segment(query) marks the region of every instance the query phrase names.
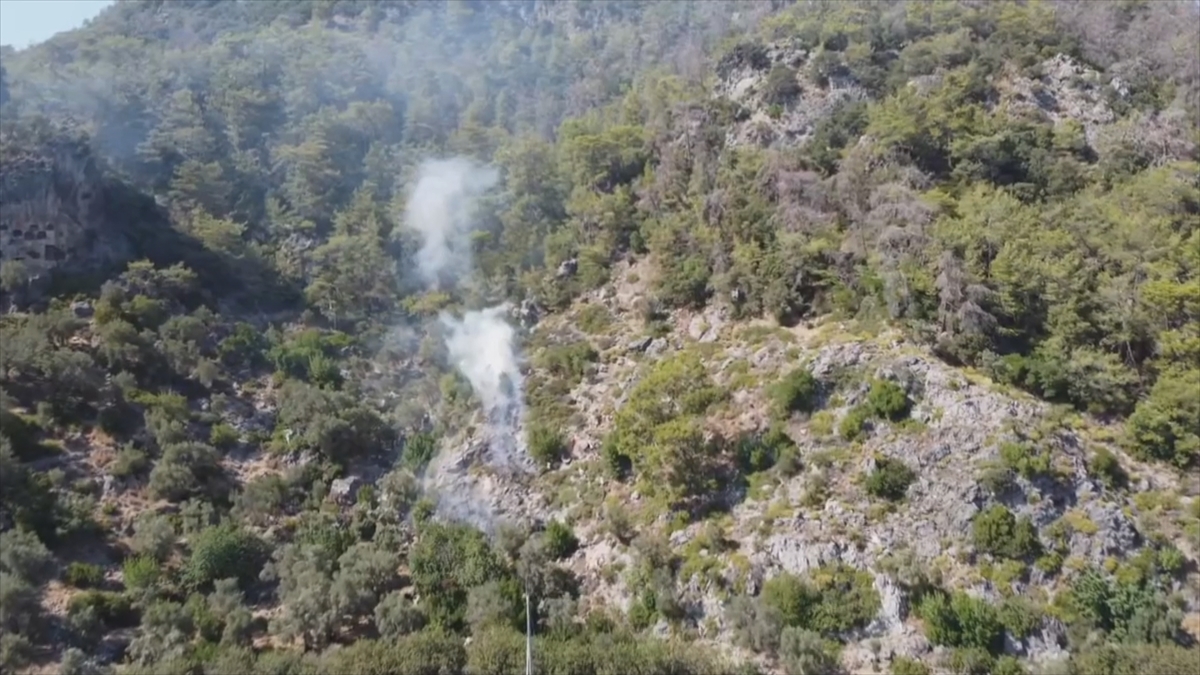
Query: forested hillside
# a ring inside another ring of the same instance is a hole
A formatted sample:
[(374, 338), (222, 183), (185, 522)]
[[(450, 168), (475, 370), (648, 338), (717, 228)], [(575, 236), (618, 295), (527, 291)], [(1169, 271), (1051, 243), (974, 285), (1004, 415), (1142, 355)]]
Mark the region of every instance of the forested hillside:
[(525, 672), (525, 628), (534, 628), (535, 673), (556, 674), (1200, 675), (1200, 12), (1194, 2), (897, 0), (867, 2), (435, 0), (121, 0), (84, 27), (21, 51), (0, 50), (0, 641), (0, 671), (76, 675), (516, 674)]

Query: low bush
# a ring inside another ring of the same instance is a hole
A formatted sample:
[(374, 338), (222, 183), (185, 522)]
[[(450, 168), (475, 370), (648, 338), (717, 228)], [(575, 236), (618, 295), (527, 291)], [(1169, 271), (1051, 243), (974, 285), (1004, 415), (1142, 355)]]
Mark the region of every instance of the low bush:
[(130, 597), (121, 593), (93, 590), (89, 590), (72, 597), (68, 604), (68, 615), (74, 615), (89, 610), (94, 611), (97, 617), (110, 629), (126, 627), (136, 625), (138, 621), (138, 614)]
[(901, 656), (893, 659), (891, 663), (891, 675), (930, 675), (930, 668), (920, 661)]
[(152, 556), (142, 555), (132, 557), (125, 560), (122, 566), (123, 578), (126, 588), (138, 590), (152, 588), (159, 580), (161, 571), (158, 563)]
[(765, 603), (780, 615), (785, 626), (797, 627), (827, 635), (833, 635), (867, 625), (874, 617), (880, 606), (880, 599), (870, 574), (842, 566), (817, 568), (807, 579), (788, 574), (781, 574), (764, 583), (761, 597)]
[(196, 589), (204, 588), (219, 579), (234, 578), (246, 584), (256, 579), (266, 559), (266, 546), (256, 535), (232, 525), (222, 525), (205, 529), (195, 536), (191, 544), (192, 552), (182, 570), (182, 578), (189, 587)]
[(863, 434), (870, 418), (870, 414), (869, 410), (861, 406), (851, 409), (843, 418), (838, 425), (839, 433), (844, 440), (851, 441), (855, 440)]
[(1004, 627), (997, 609), (984, 600), (971, 597), (960, 591), (950, 595), (940, 592), (934, 592), (926, 595), (917, 608), (917, 613), (924, 623), (926, 637), (935, 645), (982, 650), (990, 654), (998, 654), (1003, 646)]
[(543, 534), (546, 553), (553, 559), (562, 559), (571, 556), (577, 549), (579, 543), (571, 527), (557, 520), (552, 520), (547, 526)]
[(415, 473), (423, 470), (434, 457), (437, 451), (437, 439), (431, 434), (423, 432), (416, 432), (406, 438), (403, 447), (402, 458), (403, 464), (409, 468)]
[(1102, 447), (1097, 449), (1088, 465), (1089, 473), (1110, 489), (1119, 489), (1125, 487), (1128, 481), (1128, 476), (1115, 454)]
[(972, 525), (973, 544), (978, 551), (1000, 557), (1019, 560), (1037, 556), (1041, 551), (1041, 546), (1036, 529), (1028, 518), (1017, 519), (1004, 505), (995, 505), (975, 516)]
[(869, 495), (892, 501), (899, 501), (903, 499), (909, 487), (916, 477), (915, 472), (901, 461), (883, 456), (877, 456), (875, 460), (875, 469), (866, 477), (865, 487)]
[(899, 421), (908, 415), (911, 404), (903, 388), (893, 382), (885, 380), (877, 380), (872, 383), (867, 395), (867, 405), (870, 411), (878, 417), (894, 421)]
[(795, 412), (812, 412), (815, 408), (818, 389), (818, 382), (807, 369), (799, 368), (793, 370), (771, 386), (768, 392), (773, 412), (777, 417), (785, 418)]
[(1028, 479), (1049, 474), (1051, 469), (1051, 454), (1044, 450), (1040, 450), (1027, 443), (1004, 443), (1000, 449), (1001, 459), (1005, 466)]
[(64, 574), (64, 580), (67, 584), (79, 588), (90, 588), (98, 586), (103, 582), (104, 572), (102, 568), (97, 565), (79, 562), (73, 562), (68, 565)]
[(749, 435), (739, 438), (733, 449), (741, 471), (746, 474), (751, 474), (769, 470), (782, 461), (794, 461), (798, 453), (794, 441), (779, 427), (772, 427), (763, 435)]
[(555, 464), (566, 454), (566, 442), (563, 436), (557, 429), (541, 424), (534, 423), (529, 425), (527, 446), (531, 457), (542, 466), (549, 466)]

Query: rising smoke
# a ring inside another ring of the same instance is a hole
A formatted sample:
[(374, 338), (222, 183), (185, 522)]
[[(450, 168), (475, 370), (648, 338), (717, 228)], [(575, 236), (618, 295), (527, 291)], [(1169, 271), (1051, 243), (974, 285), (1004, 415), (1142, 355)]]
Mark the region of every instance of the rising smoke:
[[(507, 319), (509, 306), (505, 304), (485, 309), (469, 311), (459, 318), (444, 312), (439, 320), (446, 331), (446, 345), (451, 363), (469, 382), (480, 401), (487, 419), (487, 461), (495, 468), (514, 470), (521, 466), (522, 448), (520, 433), (524, 411), (523, 383), (516, 332)], [(498, 182), (497, 170), (460, 158), (427, 161), (419, 167), (415, 185), (410, 195), (405, 216), (405, 226), (422, 237), (422, 245), (416, 255), (417, 272), (428, 289), (441, 289), (456, 286), (468, 280), (471, 268), (470, 238), (476, 223), (473, 214), (477, 199)], [(448, 504), (452, 511), (467, 511), (473, 516), (479, 512), (479, 504), (460, 504), (461, 508)]]
[(480, 400), (488, 421), (489, 459), (494, 466), (513, 469), (520, 467), (519, 442), (520, 425), (523, 418), (523, 382), (516, 346), (516, 336), (512, 325), (504, 318), (510, 307), (505, 304), (483, 310), (468, 312), (460, 319), (444, 314), (440, 318), (448, 333), (446, 344), (450, 358), (454, 365), (468, 380)]
[(418, 169), (417, 182), (409, 198), (404, 225), (422, 237), (422, 246), (416, 255), (417, 271), (423, 283), (432, 288), (452, 287), (469, 274), (471, 267), (471, 235), (474, 225), (473, 212), (477, 199), (497, 183), (499, 176), (494, 168), (482, 166), (462, 158), (426, 161)]

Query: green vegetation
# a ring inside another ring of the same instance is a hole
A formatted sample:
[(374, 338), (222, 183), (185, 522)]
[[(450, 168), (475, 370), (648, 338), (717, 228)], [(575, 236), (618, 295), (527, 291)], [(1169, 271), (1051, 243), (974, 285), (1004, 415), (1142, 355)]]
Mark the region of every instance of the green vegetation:
[(893, 382), (884, 380), (877, 380), (872, 383), (867, 395), (866, 405), (871, 412), (878, 417), (894, 421), (902, 419), (909, 413), (910, 402), (906, 393), (900, 386)]
[(770, 390), (770, 397), (774, 414), (784, 419), (794, 412), (812, 412), (816, 403), (816, 399), (819, 384), (809, 371), (805, 369), (795, 369), (790, 372), (772, 386)]
[(875, 469), (867, 475), (864, 484), (866, 491), (872, 496), (891, 501), (899, 501), (903, 499), (909, 487), (916, 477), (916, 473), (902, 461), (883, 456), (876, 456), (875, 461)]
[(1007, 468), (1028, 479), (1048, 475), (1051, 470), (1051, 457), (1048, 451), (1038, 449), (1027, 443), (1005, 443), (1000, 448), (1001, 460)]
[(767, 581), (763, 587), (761, 598), (765, 605), (779, 613), (784, 626), (800, 628), (823, 634), (834, 635), (864, 626), (874, 617), (879, 608), (880, 599), (873, 587), (870, 574), (844, 567), (821, 568), (805, 579), (786, 574), (779, 575)]
[(579, 543), (570, 527), (558, 520), (549, 522), (543, 535), (545, 550), (552, 560), (562, 559), (570, 556), (577, 550)]
[[(873, 620), (881, 604), (868, 573), (838, 566), (771, 577), (754, 598), (744, 523), (696, 522), (745, 498), (769, 500), (765, 524), (829, 504), (845, 508), (857, 442), (921, 427), (907, 418), (935, 378), (874, 379), (839, 421), (807, 367), (757, 378), (779, 340), (797, 364), (810, 320), (874, 335), (881, 350), (901, 336), (1002, 391), (1016, 388), (1076, 413), (1066, 419), (1094, 449), (1087, 469), (1126, 510), (1145, 543), (1090, 568), (1076, 547), (1111, 527), (1082, 502), (1042, 532), (1003, 506), (988, 506), (971, 524), (977, 572), (1006, 596), (996, 607), (907, 572), (900, 581), (934, 642), (952, 650), (945, 665), (958, 672), (1015, 675), (1023, 664), (999, 654), (1000, 637), (1033, 635), (1045, 613), (1069, 624), (1070, 675), (1194, 674), (1195, 648), (1183, 648), (1176, 590), (1193, 563), (1167, 540), (1200, 528), (1200, 507), (1135, 494), (1148, 472), (1193, 472), (1200, 464), (1200, 137), (1197, 16), (1190, 2), (963, 2), (713, 3), (327, 2), (116, 3), (83, 28), (4, 56), (0, 76), (0, 201), (5, 209), (0, 318), (0, 670), (105, 674), (507, 673), (521, 667), (525, 619), (535, 624), (539, 667), (548, 672), (745, 674), (696, 644), (695, 607), (724, 596), (734, 639), (788, 673), (835, 672), (842, 637)], [(516, 488), (461, 466), (511, 503), (552, 485), (571, 515), (507, 542), (445, 519), (471, 510), (464, 493), (426, 494), (424, 476), (441, 448), (479, 435), (479, 395), (446, 355), (444, 316), (505, 303), (560, 330), (525, 331), (523, 444), (542, 472)], [(633, 602), (626, 616), (600, 606), (564, 563), (593, 535), (598, 513), (620, 545), (637, 549), (625, 577)], [(1006, 442), (979, 481), (998, 503), (1022, 493), (1040, 500), (1062, 466), (1052, 441)], [(480, 199), (409, 208), (414, 185), (433, 157), (468, 159), (496, 171)], [(918, 463), (880, 457), (861, 485), (878, 503), (835, 534), (863, 549), (879, 514), (902, 510)], [(713, 334), (755, 336), (724, 392), (700, 356), (731, 346), (676, 339), (674, 326), (717, 316), (734, 324)], [(413, 274), (429, 254), (421, 235), (443, 206), (466, 236), (450, 243), (457, 269), (434, 286)], [(130, 631), (122, 664), (102, 663), (115, 629)], [(664, 340), (638, 357), (617, 342), (631, 332)], [(1045, 598), (1013, 581), (1041, 584), (1032, 562), (1065, 590)], [(65, 617), (45, 613), (48, 588), (67, 595)], [(598, 463), (579, 426), (606, 429)], [(925, 664), (895, 659), (896, 675), (927, 674)], [(84, 242), (59, 243), (78, 223), (92, 228)], [(1103, 443), (1117, 443), (1142, 466), (1125, 465)], [(673, 554), (667, 537), (682, 531), (690, 540)], [(806, 428), (789, 424), (794, 413), (816, 413)], [(664, 620), (674, 638), (643, 635)], [(785, 325), (741, 331), (762, 317)]]
[(980, 650), (995, 655), (1003, 648), (1004, 625), (996, 608), (984, 600), (971, 597), (961, 592), (956, 592), (949, 596), (943, 593), (933, 593), (926, 596), (916, 610), (924, 623), (926, 634), (932, 643), (951, 647)]
[(98, 586), (103, 580), (104, 573), (102, 568), (97, 565), (78, 562), (74, 562), (67, 566), (64, 576), (64, 580), (71, 585), (80, 588), (88, 588)]
[(699, 416), (721, 397), (697, 356), (688, 352), (659, 362), (638, 382), (617, 414), (613, 430), (605, 442), (603, 452), (610, 468), (619, 475), (632, 471), (647, 494), (658, 497), (671, 507), (710, 494), (714, 489), (720, 450), (703, 439)]
[(995, 556), (1017, 560), (1025, 560), (1040, 553), (1041, 547), (1037, 531), (1027, 517), (1017, 518), (1003, 505), (994, 505), (976, 515), (972, 523), (972, 538), (976, 550)]

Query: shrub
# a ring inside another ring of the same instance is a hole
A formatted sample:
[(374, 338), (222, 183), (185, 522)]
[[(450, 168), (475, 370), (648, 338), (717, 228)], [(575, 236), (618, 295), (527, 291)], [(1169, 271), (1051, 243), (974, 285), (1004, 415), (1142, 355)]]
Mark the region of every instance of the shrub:
[(266, 547), (256, 535), (229, 524), (205, 529), (195, 536), (191, 546), (192, 552), (182, 569), (182, 580), (194, 590), (206, 587), (218, 579), (235, 578), (244, 584), (257, 579), (260, 570), (265, 561)]
[(201, 443), (188, 442), (169, 445), (164, 450), (162, 458), (157, 462), (150, 474), (149, 487), (150, 491), (155, 497), (177, 502), (183, 501), (190, 497), (206, 494), (210, 496), (214, 495), (224, 474), (218, 455), (212, 447)]
[(466, 607), (468, 589), (503, 577), (502, 564), (482, 533), (467, 526), (425, 522), (420, 525), (417, 541), (408, 552), (410, 575), (414, 587), (423, 599), (423, 607), (433, 624), (453, 629), (462, 623)]
[(762, 601), (777, 612), (785, 625), (802, 628), (825, 634), (836, 634), (864, 626), (872, 620), (880, 607), (880, 598), (874, 588), (871, 575), (843, 566), (817, 568), (807, 580), (788, 574), (777, 575), (763, 584)]
[(892, 660), (891, 665), (891, 675), (930, 675), (930, 669), (924, 663), (906, 657), (900, 656)]
[(560, 432), (548, 426), (534, 423), (530, 425), (528, 432), (528, 450), (532, 458), (540, 464), (548, 466), (557, 463), (565, 454), (567, 449), (565, 440)]
[(136, 625), (138, 617), (131, 599), (126, 595), (119, 593), (94, 590), (89, 590), (72, 597), (68, 604), (68, 615), (75, 615), (90, 610), (95, 612), (97, 617), (110, 629)]
[(128, 445), (120, 451), (108, 469), (110, 474), (118, 478), (125, 478), (144, 474), (150, 465), (149, 460), (145, 451)]
[(53, 555), (36, 535), (26, 530), (15, 529), (0, 533), (0, 570), (36, 585), (48, 580), (55, 575), (55, 560)]
[(855, 440), (862, 435), (868, 422), (870, 415), (869, 411), (861, 405), (850, 410), (843, 418), (839, 424), (839, 433), (844, 440), (851, 441)]
[(134, 535), (131, 543), (134, 551), (139, 554), (149, 556), (160, 561), (165, 560), (170, 554), (174, 548), (177, 538), (175, 527), (165, 516), (150, 512), (144, 512), (138, 516), (134, 523)]
[(34, 647), (26, 637), (13, 633), (6, 632), (0, 635), (0, 671), (7, 672), (16, 672), (25, 667), (31, 660), (35, 652)]
[(999, 465), (990, 465), (983, 470), (979, 479), (979, 485), (994, 497), (999, 497), (1016, 487), (1016, 480), (1015, 473), (1007, 467)]
[(769, 395), (773, 412), (779, 417), (786, 417), (795, 412), (811, 412), (815, 406), (818, 389), (818, 382), (807, 369), (797, 368), (790, 372), (770, 388)]
[(217, 423), (211, 428), (209, 442), (216, 448), (226, 451), (233, 448), (240, 442), (241, 438), (239, 432), (227, 423)]
[(714, 445), (703, 438), (697, 418), (723, 395), (712, 383), (703, 364), (696, 354), (686, 352), (657, 363), (634, 387), (616, 415), (612, 431), (605, 440), (602, 452), (609, 467), (622, 476), (629, 466), (636, 470), (644, 493), (668, 503), (711, 496), (717, 471), (712, 463), (718, 454)]
[(591, 366), (599, 357), (595, 349), (586, 341), (580, 341), (563, 345), (557, 345), (547, 348), (538, 360), (540, 365), (548, 370), (553, 376), (566, 381), (573, 386), (581, 381), (585, 377)]
[(385, 596), (377, 605), (374, 612), (376, 626), (383, 638), (391, 640), (419, 631), (426, 625), (427, 620), (423, 612), (407, 598), (399, 592), (392, 592)]
[(122, 568), (124, 583), (127, 588), (140, 590), (152, 588), (158, 581), (160, 574), (160, 568), (158, 562), (151, 556), (142, 555), (129, 558), (124, 561)]
[(764, 86), (763, 99), (768, 105), (786, 105), (802, 92), (797, 77), (795, 69), (782, 65), (775, 65), (768, 73)]
[(0, 571), (0, 632), (14, 631), (19, 632), (28, 632), (37, 623), (41, 613), (41, 606), (39, 600), (39, 591), (25, 579), (7, 572)]
[(976, 550), (996, 556), (1014, 559), (1024, 559), (1040, 554), (1041, 546), (1036, 529), (1028, 518), (1017, 519), (1007, 508), (1001, 505), (996, 505), (976, 515), (972, 524), (973, 539)]
[(573, 555), (577, 549), (579, 543), (572, 530), (569, 526), (557, 520), (553, 520), (547, 526), (543, 534), (546, 553), (553, 559), (562, 559)]
[(916, 475), (904, 462), (883, 456), (877, 456), (875, 460), (875, 470), (868, 475), (865, 482), (865, 488), (870, 495), (892, 501), (899, 501), (903, 499), (908, 488), (915, 479)]
[(873, 414), (882, 418), (897, 421), (907, 416), (910, 408), (910, 403), (904, 389), (895, 383), (887, 380), (875, 380), (868, 391), (866, 405)]
[(1042, 611), (1028, 600), (1021, 598), (1009, 598), (1002, 603), (999, 610), (999, 617), (1006, 631), (1016, 639), (1022, 640), (1033, 634), (1041, 627), (1043, 620)]
[(1131, 453), (1139, 459), (1171, 462), (1180, 467), (1187, 467), (1200, 460), (1200, 398), (1195, 393), (1200, 390), (1200, 369), (1173, 370), (1163, 374), (1156, 382), (1148, 398), (1140, 402), (1128, 421), (1126, 441)]
[(996, 661), (994, 656), (986, 650), (978, 648), (961, 648), (953, 651), (950, 656), (950, 666), (957, 675), (993, 675), (992, 671)]
[(1015, 657), (1005, 655), (997, 659), (991, 670), (990, 675), (1026, 675), (1027, 671)]
[(926, 636), (932, 643), (945, 646), (977, 649), (997, 654), (1003, 645), (1004, 627), (995, 608), (982, 599), (973, 598), (959, 591), (950, 596), (940, 592), (934, 592), (927, 595), (918, 606), (918, 613), (924, 623)]
[(1102, 447), (1097, 449), (1088, 465), (1089, 473), (1110, 489), (1117, 489), (1125, 487), (1128, 481), (1128, 477), (1115, 454)]
[(1183, 647), (1174, 644), (1158, 645), (1124, 645), (1104, 644), (1073, 652), (1070, 663), (1072, 675), (1122, 675), (1140, 673), (1159, 675), (1195, 675), (1197, 658), (1196, 649)]
[(735, 644), (759, 653), (773, 653), (777, 651), (784, 624), (784, 620), (778, 609), (759, 598), (740, 596), (733, 599), (725, 610), (725, 619), (732, 632)]
[(418, 473), (426, 467), (436, 454), (437, 450), (437, 439), (431, 434), (424, 432), (418, 432), (412, 434), (405, 439), (402, 456), (404, 465), (410, 468), (414, 473)]
[(601, 333), (608, 328), (612, 321), (612, 316), (608, 310), (602, 305), (594, 304), (584, 306), (579, 312), (577, 318), (577, 324), (583, 332), (594, 335)]
[(795, 461), (797, 453), (796, 446), (790, 437), (779, 427), (772, 427), (762, 436), (749, 435), (741, 437), (736, 443), (735, 452), (741, 470), (747, 474), (751, 474), (769, 470), (778, 464), (781, 460)]
[(783, 630), (780, 638), (779, 659), (788, 673), (796, 673), (802, 675), (831, 675), (838, 671), (838, 661), (836, 652), (829, 647), (819, 634), (794, 627), (788, 627)]
[(1004, 443), (1000, 449), (1001, 459), (1006, 467), (1019, 474), (1029, 479), (1049, 473), (1051, 468), (1051, 457), (1049, 452), (1038, 450), (1025, 443)]
[(64, 580), (67, 584), (80, 588), (89, 588), (98, 586), (102, 583), (104, 576), (104, 572), (102, 568), (97, 565), (79, 562), (73, 562), (68, 565), (64, 575)]

